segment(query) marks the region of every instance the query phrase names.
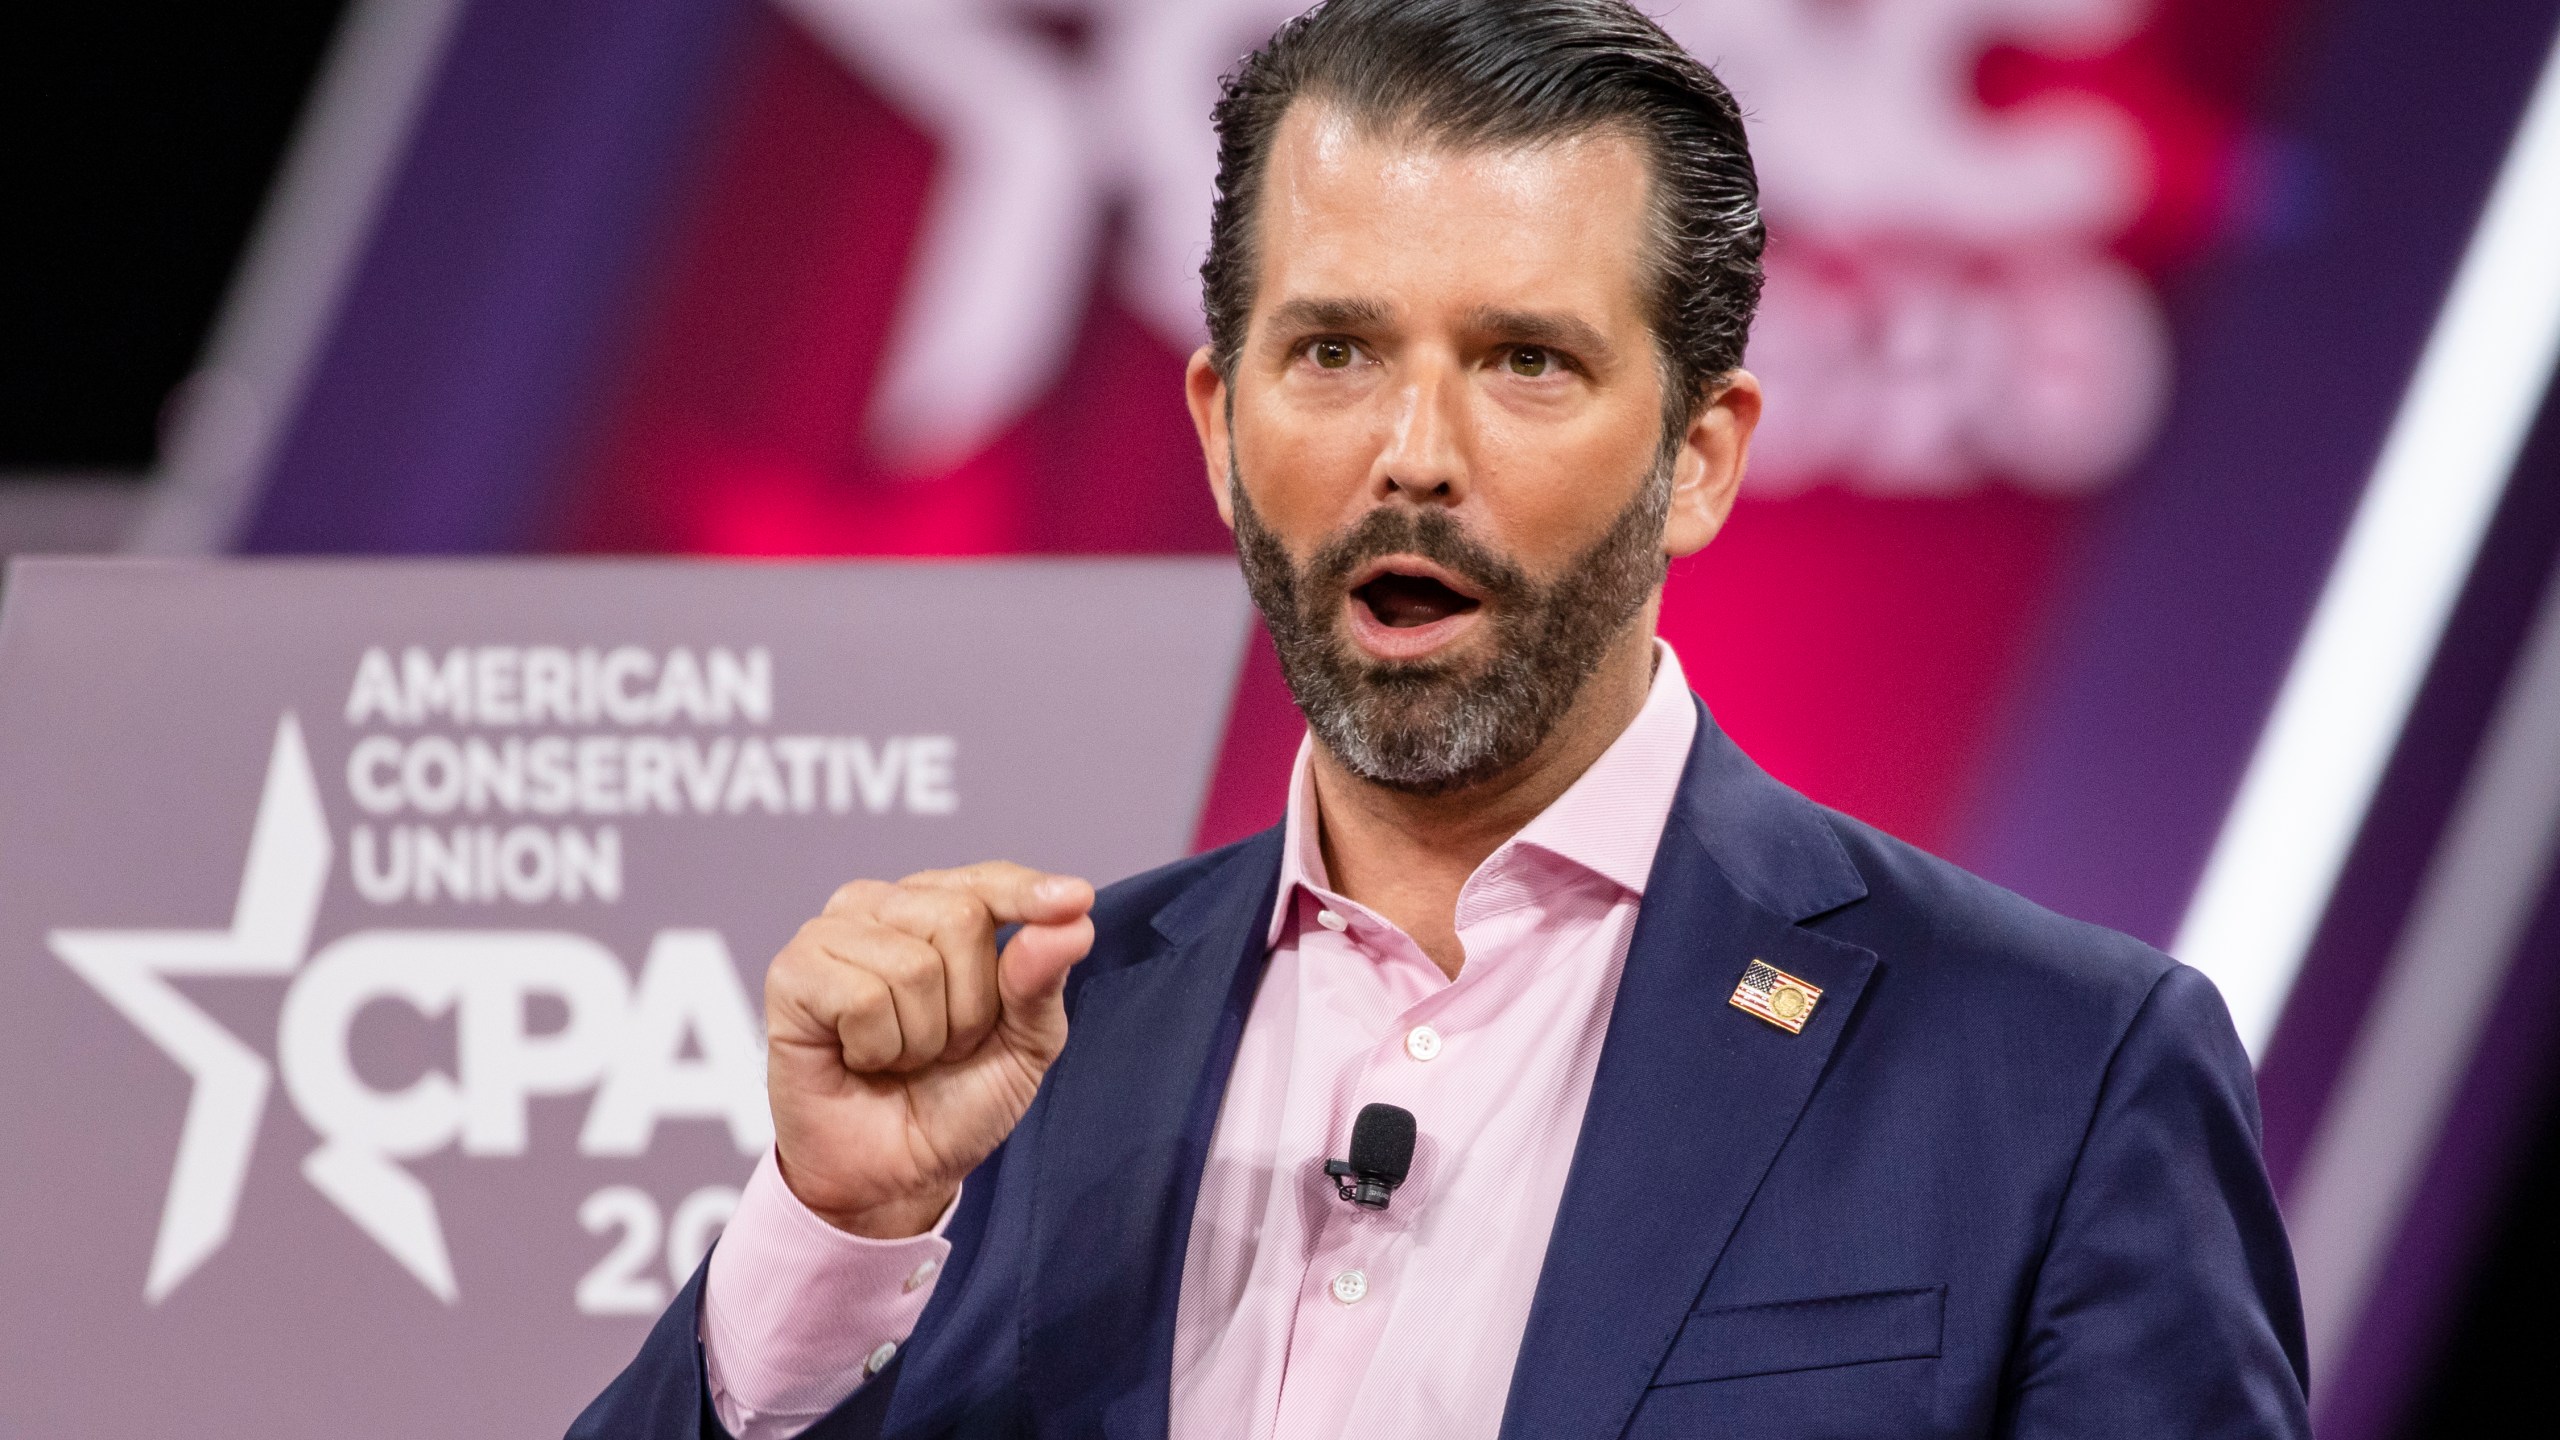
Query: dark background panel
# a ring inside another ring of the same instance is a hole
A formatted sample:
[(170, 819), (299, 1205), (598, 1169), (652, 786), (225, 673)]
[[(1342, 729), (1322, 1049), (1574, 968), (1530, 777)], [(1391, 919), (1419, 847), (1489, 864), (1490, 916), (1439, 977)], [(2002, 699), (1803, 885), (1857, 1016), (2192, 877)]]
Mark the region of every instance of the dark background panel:
[[(2560, 1312), (2552, 1298), (2560, 1292), (2560, 1061), (2547, 1046), (2537, 1059), (2532, 1105), (2539, 1115), (2519, 1149), (2502, 1204), (2455, 1308), (2437, 1335), (2413, 1403), (2399, 1432), (2403, 1440), (2468, 1440), (2480, 1436), (2541, 1433), (2553, 1426), (2546, 1388), (2555, 1356), (2560, 1356)], [(2540, 1004), (2545, 1035), (2550, 1034), (2560, 962), (2560, 876), (2549, 884), (2517, 960), (2522, 983), (2509, 985), (2510, 997), (2521, 990)]]
[(0, 474), (142, 472), (155, 460), (161, 416), (171, 394), (196, 362), (339, 17), (345, 0), (263, 0), (256, 4), (21, 5), (0, 24), (0, 296)]

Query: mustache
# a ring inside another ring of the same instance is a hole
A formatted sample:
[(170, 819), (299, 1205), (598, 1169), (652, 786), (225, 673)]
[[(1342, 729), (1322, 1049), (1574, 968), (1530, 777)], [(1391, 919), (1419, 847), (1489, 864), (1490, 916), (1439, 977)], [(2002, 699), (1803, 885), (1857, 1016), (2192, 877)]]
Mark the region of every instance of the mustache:
[(1321, 547), (1304, 568), (1308, 591), (1317, 597), (1339, 594), (1352, 574), (1375, 559), (1394, 554), (1417, 555), (1434, 563), (1465, 582), (1480, 598), (1498, 605), (1517, 605), (1537, 592), (1537, 584), (1517, 564), (1468, 535), (1458, 523), (1444, 511), (1378, 508)]

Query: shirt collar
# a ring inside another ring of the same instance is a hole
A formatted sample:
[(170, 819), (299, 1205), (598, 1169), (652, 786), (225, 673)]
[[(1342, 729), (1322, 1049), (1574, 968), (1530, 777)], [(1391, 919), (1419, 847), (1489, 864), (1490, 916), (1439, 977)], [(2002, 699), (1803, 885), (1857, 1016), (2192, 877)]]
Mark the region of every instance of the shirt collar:
[[(1568, 789), (1483, 863), (1479, 875), (1500, 864), (1514, 847), (1532, 846), (1606, 879), (1641, 897), (1696, 734), (1698, 714), (1675, 651), (1658, 637), (1654, 642), (1657, 662), (1646, 700), (1634, 720)], [(1279, 890), (1265, 944), (1276, 945), (1286, 931), (1297, 891), (1330, 894), (1318, 837), (1318, 805), (1311, 769), (1313, 734), (1303, 738), (1294, 762), (1284, 826)]]

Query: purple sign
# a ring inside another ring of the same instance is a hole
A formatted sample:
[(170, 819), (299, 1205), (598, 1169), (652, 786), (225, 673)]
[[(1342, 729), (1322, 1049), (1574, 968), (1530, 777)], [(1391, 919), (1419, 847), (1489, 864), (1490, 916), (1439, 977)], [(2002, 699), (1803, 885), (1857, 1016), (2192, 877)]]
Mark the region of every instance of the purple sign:
[(997, 855), (1108, 880), (1182, 854), (1204, 794), (1249, 622), (1231, 563), (1183, 561), (785, 566), (672, 563), (17, 563), (0, 616), (0, 1118), (11, 1164), (1, 1169), (0, 1433), (427, 1437), (555, 1434), (621, 1363), (719, 1230), (771, 1128), (763, 1090), (760, 978), (767, 958), (840, 882)]

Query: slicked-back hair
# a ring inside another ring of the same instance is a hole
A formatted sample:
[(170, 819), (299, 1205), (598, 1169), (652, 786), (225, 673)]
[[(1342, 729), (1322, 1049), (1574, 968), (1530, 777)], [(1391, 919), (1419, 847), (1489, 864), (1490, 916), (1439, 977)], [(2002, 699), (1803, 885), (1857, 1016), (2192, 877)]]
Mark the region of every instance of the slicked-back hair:
[(1214, 116), (1220, 156), (1209, 249), (1201, 274), (1213, 365), (1232, 386), (1251, 311), (1257, 262), (1255, 226), (1270, 149), (1285, 112), (1300, 100), (1331, 106), (1368, 132), (1462, 149), (1526, 146), (1612, 130), (1638, 141), (1648, 160), (1653, 215), (1646, 264), (1648, 317), (1662, 361), (1667, 451), (1720, 378), (1740, 364), (1761, 287), (1764, 238), (1754, 170), (1738, 105), (1718, 78), (1626, 0), (1326, 0), (1288, 23), (1226, 79)]

